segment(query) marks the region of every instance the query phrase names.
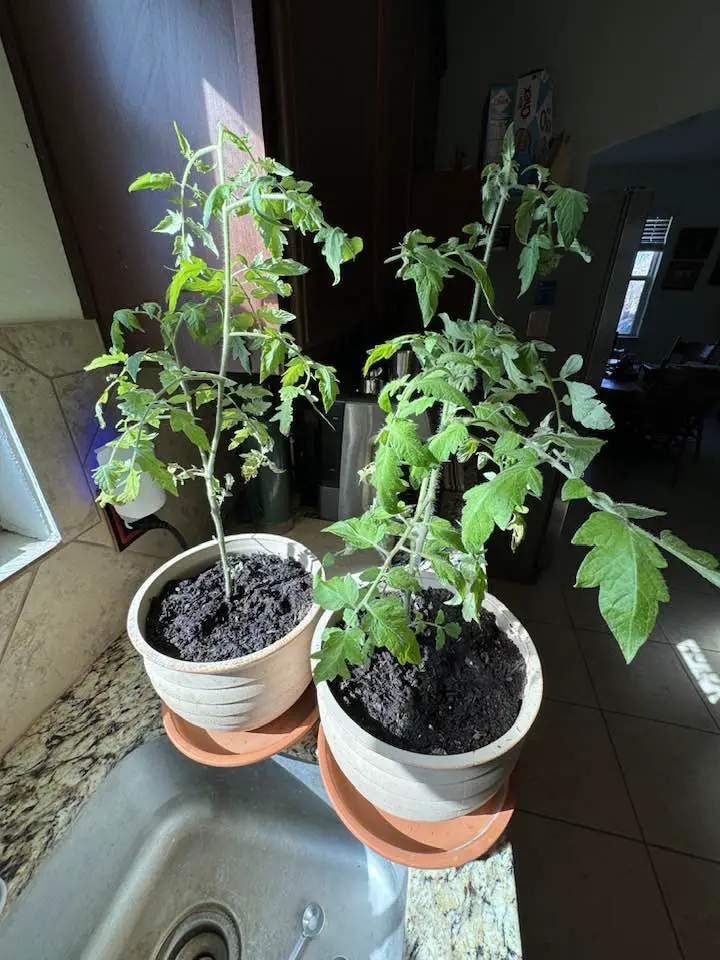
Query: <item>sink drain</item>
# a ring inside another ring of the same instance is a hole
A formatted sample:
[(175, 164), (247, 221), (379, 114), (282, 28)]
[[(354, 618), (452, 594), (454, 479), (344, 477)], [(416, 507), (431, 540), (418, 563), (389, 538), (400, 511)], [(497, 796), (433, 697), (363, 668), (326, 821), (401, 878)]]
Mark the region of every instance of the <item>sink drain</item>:
[(231, 913), (221, 906), (210, 904), (196, 907), (183, 917), (172, 929), (152, 960), (241, 960), (241, 944), (239, 930)]

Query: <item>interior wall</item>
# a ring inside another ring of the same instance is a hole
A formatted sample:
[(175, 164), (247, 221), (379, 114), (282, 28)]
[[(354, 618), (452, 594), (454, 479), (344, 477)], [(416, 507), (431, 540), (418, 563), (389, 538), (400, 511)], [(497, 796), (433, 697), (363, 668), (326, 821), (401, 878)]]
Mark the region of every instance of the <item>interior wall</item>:
[(45, 320), (65, 320), (82, 316), (82, 311), (24, 116), (4, 49), (0, 46), (0, 201), (0, 323)]
[(693, 291), (664, 290), (661, 281), (671, 260), (679, 231), (685, 227), (720, 227), (720, 192), (717, 187), (717, 164), (698, 163), (690, 165), (595, 165), (591, 167), (588, 183), (590, 191), (622, 189), (631, 186), (643, 186), (653, 191), (649, 216), (673, 216), (673, 223), (658, 277), (649, 301), (638, 338), (631, 348), (644, 360), (661, 361), (679, 334), (689, 340), (714, 342), (720, 338), (720, 286), (710, 286), (707, 281), (720, 256), (720, 231)]
[(603, 3), (579, 3), (574, 0), (550, 0), (543, 4), (522, 0), (505, 7), (471, 0), (446, 0), (448, 65), (441, 92), (437, 161), (439, 169), (451, 165), (457, 149), (473, 164), (477, 161), (485, 102), (491, 84), (513, 80), (523, 73), (541, 67), (548, 69), (555, 87), (556, 132), (564, 128), (573, 140), (573, 181), (583, 184), (591, 153), (720, 104), (720, 60), (717, 56), (717, 38), (720, 27), (720, 7), (703, 0), (688, 0), (680, 5), (671, 0), (607, 0)]

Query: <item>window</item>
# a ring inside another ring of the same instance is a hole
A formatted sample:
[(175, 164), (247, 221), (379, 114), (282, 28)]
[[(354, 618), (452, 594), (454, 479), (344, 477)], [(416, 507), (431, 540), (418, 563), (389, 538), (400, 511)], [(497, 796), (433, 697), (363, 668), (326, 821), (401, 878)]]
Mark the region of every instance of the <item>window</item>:
[(60, 535), (11, 421), (7, 407), (0, 396), (0, 582), (50, 550), (60, 542)]
[(617, 327), (617, 335), (630, 337), (638, 335), (643, 318), (658, 271), (673, 218), (664, 218), (654, 217), (646, 220), (642, 234), (640, 248), (636, 253)]

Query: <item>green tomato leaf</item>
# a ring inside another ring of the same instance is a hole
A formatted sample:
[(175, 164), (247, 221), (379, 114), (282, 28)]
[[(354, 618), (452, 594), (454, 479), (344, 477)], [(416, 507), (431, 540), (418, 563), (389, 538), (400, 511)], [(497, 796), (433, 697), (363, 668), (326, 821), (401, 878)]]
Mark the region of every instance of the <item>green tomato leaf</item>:
[(360, 517), (336, 522), (325, 528), (324, 532), (330, 533), (345, 540), (349, 544), (359, 549), (369, 549), (381, 542), (387, 533), (387, 524), (378, 520), (369, 512)]
[(665, 559), (646, 534), (614, 514), (595, 511), (575, 534), (572, 540), (573, 544), (592, 546), (577, 572), (576, 587), (599, 587), (599, 607), (602, 615), (619, 644), (627, 662), (632, 660), (653, 629), (658, 614), (658, 603), (669, 600), (666, 584), (659, 570), (667, 566)]
[(85, 372), (109, 366), (122, 364), (127, 361), (128, 355), (122, 352), (113, 352), (113, 353), (102, 355), (95, 358), (88, 364), (84, 368)]
[(128, 187), (128, 192), (135, 192), (141, 190), (165, 190), (169, 189), (177, 183), (174, 174), (169, 172), (162, 172), (158, 173), (148, 172), (135, 179)]
[(580, 371), (583, 365), (583, 359), (581, 355), (577, 354), (572, 354), (567, 359), (563, 365), (558, 375), (560, 379), (565, 379)]
[(524, 464), (516, 464), (504, 470), (487, 482), (479, 484), (464, 495), (465, 505), (463, 509), (461, 522), (463, 543), (470, 552), (479, 554), (496, 525), (503, 530), (508, 529), (515, 511), (522, 506), (528, 493), (538, 497), (542, 494), (542, 476), (535, 466)]
[(335, 401), (339, 390), (334, 368), (320, 364), (316, 364), (314, 368), (314, 372), (325, 411), (328, 411)]
[(547, 202), (549, 207), (553, 212), (558, 231), (558, 235), (563, 246), (569, 247), (576, 238), (588, 209), (588, 199), (586, 194), (571, 188), (560, 187), (551, 194)]
[(416, 576), (408, 567), (402, 566), (394, 566), (389, 569), (386, 579), (388, 586), (394, 589), (405, 591), (419, 592), (421, 588)]
[(592, 492), (591, 488), (580, 478), (572, 478), (565, 481), (561, 490), (561, 500), (566, 501), (585, 498)]
[(438, 462), (443, 462), (458, 451), (466, 442), (468, 438), (468, 432), (466, 426), (458, 421), (454, 421), (430, 439), (428, 444), (430, 452)]
[(411, 628), (401, 597), (396, 594), (389, 594), (370, 600), (367, 606), (367, 626), (369, 638), (374, 645), (386, 648), (401, 663), (419, 663), (421, 658), (420, 650), (417, 638)]
[(347, 607), (353, 607), (357, 604), (359, 597), (359, 586), (352, 576), (348, 574), (343, 577), (333, 577), (328, 580), (323, 580), (318, 577), (314, 583), (313, 596), (316, 603), (327, 610), (338, 610)]
[(530, 240), (523, 248), (520, 255), (518, 263), (518, 268), (520, 280), (520, 296), (527, 292), (533, 281), (539, 265), (540, 254), (535, 235)]
[(596, 390), (588, 384), (570, 381), (566, 384), (571, 405), (573, 417), (585, 427), (596, 430), (607, 430), (613, 427), (613, 420), (602, 402), (596, 398)]
[(286, 347), (284, 341), (278, 337), (272, 337), (264, 340), (261, 352), (260, 369), (260, 380), (261, 382), (278, 371), (285, 358), (286, 352)]
[(417, 375), (412, 382), (414, 388), (420, 392), (436, 400), (447, 402), (472, 411), (473, 407), (472, 403), (465, 394), (447, 380), (447, 372), (443, 370)]
[(373, 484), (376, 489), (378, 502), (387, 513), (394, 514), (398, 509), (398, 495), (406, 488), (401, 476), (399, 459), (392, 447), (388, 444), (383, 444), (378, 447), (373, 470)]
[(388, 423), (386, 443), (390, 445), (401, 461), (408, 465), (420, 468), (427, 468), (433, 464), (433, 458), (417, 435), (417, 424), (413, 421), (394, 418)]
[(710, 553), (690, 547), (687, 543), (667, 530), (663, 530), (659, 536), (664, 549), (685, 563), (716, 587), (720, 587), (720, 561)]
[(313, 676), (315, 683), (332, 680), (339, 676), (345, 679), (349, 677), (348, 663), (358, 665), (364, 662), (364, 654), (366, 639), (364, 632), (359, 627), (347, 627), (343, 628), (331, 627), (324, 632), (320, 650), (312, 655), (316, 662), (313, 672)]
[(162, 218), (156, 226), (152, 228), (152, 232), (165, 233), (173, 235), (178, 233), (182, 228), (184, 218), (182, 212), (178, 210), (168, 210), (167, 215)]

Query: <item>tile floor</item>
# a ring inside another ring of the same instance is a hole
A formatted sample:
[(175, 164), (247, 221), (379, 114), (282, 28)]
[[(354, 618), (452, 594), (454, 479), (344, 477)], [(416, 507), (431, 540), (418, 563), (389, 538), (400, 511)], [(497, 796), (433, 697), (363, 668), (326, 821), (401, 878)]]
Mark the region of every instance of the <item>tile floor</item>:
[[(720, 592), (680, 566), (667, 570), (672, 602), (663, 609), (651, 639), (628, 667), (598, 612), (596, 592), (570, 587), (583, 550), (569, 545), (559, 550), (553, 563), (534, 586), (494, 581), (492, 589), (530, 629), (544, 663), (545, 702), (519, 763), (519, 805), (511, 825), (525, 960), (707, 960), (720, 956)], [(609, 457), (591, 481), (619, 497), (668, 510), (672, 530), (696, 546), (720, 553), (720, 426), (712, 422), (700, 462), (687, 465), (674, 489), (654, 463), (626, 475)], [(333, 537), (319, 533), (320, 522), (304, 520), (302, 536), (320, 555), (335, 544)], [(569, 515), (567, 542), (582, 517)], [(342, 565), (355, 566), (357, 555)]]
[[(596, 591), (571, 589), (572, 574), (584, 551), (567, 545), (534, 586), (495, 583), (494, 590), (527, 625), (543, 659), (546, 687), (544, 704), (519, 764), (519, 807), (511, 825), (525, 960), (665, 960), (706, 960), (720, 956), (720, 593), (682, 567), (668, 569), (671, 602), (662, 611), (651, 639), (628, 667), (597, 610)], [(621, 467), (608, 458), (593, 481), (608, 492), (669, 511), (668, 527), (695, 545), (720, 554), (720, 511), (716, 492), (720, 478), (720, 429), (713, 423), (701, 461), (688, 465), (673, 489), (652, 463), (624, 477)], [(570, 517), (567, 540), (579, 519)]]

